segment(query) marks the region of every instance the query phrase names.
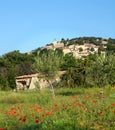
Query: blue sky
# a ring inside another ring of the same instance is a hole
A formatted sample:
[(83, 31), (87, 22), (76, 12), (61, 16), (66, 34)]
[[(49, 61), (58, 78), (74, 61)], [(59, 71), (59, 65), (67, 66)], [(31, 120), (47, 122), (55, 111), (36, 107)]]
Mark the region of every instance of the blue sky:
[(88, 36), (93, 36), (107, 38), (112, 37), (110, 38), (115, 38), (115, 0), (0, 0), (0, 55), (2, 55), (11, 51), (18, 50), (20, 50), (20, 52), (28, 52), (52, 42), (54, 39), (61, 40), (61, 38), (69, 38), (69, 39), (77, 37)]

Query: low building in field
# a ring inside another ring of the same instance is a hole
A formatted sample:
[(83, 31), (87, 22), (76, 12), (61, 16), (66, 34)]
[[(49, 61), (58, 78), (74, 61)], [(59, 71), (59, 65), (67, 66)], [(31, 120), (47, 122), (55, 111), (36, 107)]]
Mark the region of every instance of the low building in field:
[(24, 75), (16, 77), (16, 86), (17, 90), (31, 89), (37, 88), (36, 87), (36, 85), (38, 81), (38, 74), (31, 74), (29, 75)]
[[(16, 77), (16, 89), (18, 90), (22, 90), (31, 89), (40, 88), (38, 89), (44, 88), (49, 86), (49, 84), (44, 75), (42, 75), (37, 73), (35, 74), (24, 75)], [(59, 71), (56, 76), (54, 80), (52, 80), (52, 84), (55, 82), (59, 82), (60, 80), (60, 76), (64, 74), (66, 72), (64, 71)]]

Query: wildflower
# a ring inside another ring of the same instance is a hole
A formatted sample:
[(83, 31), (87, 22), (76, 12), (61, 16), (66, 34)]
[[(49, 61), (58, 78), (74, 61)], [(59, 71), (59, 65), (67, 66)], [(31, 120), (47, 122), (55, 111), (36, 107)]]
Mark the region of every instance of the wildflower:
[(95, 104), (98, 102), (95, 100), (92, 101), (94, 105)]
[(36, 109), (36, 112), (40, 112), (41, 110), (40, 106), (39, 108), (38, 106)]
[(18, 115), (18, 113), (17, 112), (13, 112), (13, 115), (14, 117)]
[(100, 115), (102, 115), (104, 113), (101, 111), (97, 113)]
[(114, 106), (115, 108), (115, 104), (111, 104), (113, 108)]
[(9, 112), (5, 112), (5, 114), (10, 115), (11, 115), (11, 111), (7, 111)]
[(27, 118), (28, 117), (24, 116), (20, 118), (19, 121), (21, 122), (25, 122)]
[(9, 110), (13, 111), (16, 111), (16, 108), (12, 108)]
[(78, 103), (78, 106), (80, 107), (84, 106), (80, 103)]
[(66, 105), (62, 104), (63, 109), (66, 110), (67, 109)]
[(87, 111), (87, 108), (83, 108), (84, 111)]
[(57, 110), (58, 109), (58, 105), (56, 104), (54, 104), (54, 110)]
[(0, 130), (6, 130), (4, 128), (0, 128)]
[(20, 110), (22, 106), (18, 106), (19, 111)]
[(72, 106), (69, 102), (68, 105), (68, 106)]
[(51, 115), (52, 113), (52, 111), (45, 111), (46, 115)]
[(35, 116), (32, 112), (32, 116), (34, 117)]
[(83, 105), (86, 103), (83, 101), (82, 104)]
[(115, 110), (113, 108), (112, 112), (115, 113)]
[(63, 110), (66, 110), (67, 109), (66, 105), (64, 108), (63, 106)]
[(72, 98), (76, 98), (76, 95), (73, 95)]
[(39, 117), (35, 117), (35, 123), (39, 124), (40, 122), (41, 121), (37, 118)]
[(77, 103), (77, 101), (75, 101), (74, 100), (73, 105), (76, 105)]
[(58, 107), (58, 105), (56, 104), (54, 104), (54, 107)]
[(41, 117), (44, 117), (46, 115), (42, 114), (41, 113)]
[(30, 106), (30, 110), (31, 109), (35, 106)]

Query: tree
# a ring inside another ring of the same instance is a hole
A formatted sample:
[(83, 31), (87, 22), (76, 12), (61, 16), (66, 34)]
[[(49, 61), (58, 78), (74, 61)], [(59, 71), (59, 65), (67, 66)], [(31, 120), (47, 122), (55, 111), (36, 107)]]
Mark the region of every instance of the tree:
[(71, 68), (75, 68), (77, 63), (76, 60), (76, 59), (73, 55), (73, 53), (68, 53), (64, 56), (63, 61), (63, 63), (61, 67), (63, 70), (67, 70)]
[(105, 70), (104, 68), (106, 75), (107, 73), (107, 80), (109, 85), (114, 86), (115, 84), (115, 55), (111, 55), (111, 54), (106, 57), (105, 68), (104, 66)]
[(95, 51), (93, 47), (89, 50), (93, 51), (91, 52)]
[(107, 43), (107, 51), (111, 51), (115, 52), (115, 44), (113, 44), (109, 43), (108, 45)]
[(7, 71), (7, 78), (9, 85), (10, 88), (13, 89), (16, 87), (15, 79), (16, 75), (16, 72), (15, 67), (11, 66)]
[(68, 57), (67, 60), (69, 62), (66, 62), (66, 68), (67, 66), (66, 72), (63, 76), (62, 74), (62, 78), (61, 82), (64, 86), (73, 87), (71, 88), (75, 87), (80, 86), (84, 87), (83, 86), (85, 87), (87, 85), (88, 81), (87, 82), (88, 76), (88, 70), (90, 66), (90, 62), (88, 58), (80, 59), (74, 59), (74, 57)]
[(55, 54), (60, 57), (63, 57), (64, 56), (64, 52), (63, 52), (62, 48), (56, 48), (55, 50)]
[(83, 50), (83, 48), (81, 46), (79, 49), (79, 52), (82, 52)]
[(34, 71), (32, 69), (32, 65), (34, 61), (34, 57), (33, 54), (26, 54), (28, 53), (23, 54), (18, 51), (14, 51), (7, 53), (1, 57), (0, 58), (0, 84), (2, 85), (0, 85), (2, 89), (6, 90), (15, 88), (16, 86), (15, 81), (15, 77), (19, 75), (28, 74), (34, 73)]
[(61, 40), (62, 44), (63, 42), (65, 46), (66, 45), (66, 41), (63, 37)]
[(49, 84), (51, 92), (53, 97), (55, 97), (54, 90), (54, 86), (53, 88), (52, 82), (55, 78), (56, 74), (57, 74), (60, 67), (61, 62), (61, 58), (54, 52), (56, 51), (50, 50), (46, 53), (43, 53), (42, 56), (39, 52), (38, 54), (35, 58), (35, 62), (34, 67), (39, 74), (40, 72), (42, 76), (45, 77), (45, 78)]
[(89, 78), (90, 76), (90, 81), (92, 81), (93, 85), (101, 87), (103, 87), (108, 84), (108, 77), (106, 72), (106, 68), (107, 62), (106, 61), (106, 57), (105, 57), (102, 55), (98, 55), (95, 57), (95, 61), (93, 63), (92, 61), (91, 68), (89, 70), (89, 76), (90, 74)]

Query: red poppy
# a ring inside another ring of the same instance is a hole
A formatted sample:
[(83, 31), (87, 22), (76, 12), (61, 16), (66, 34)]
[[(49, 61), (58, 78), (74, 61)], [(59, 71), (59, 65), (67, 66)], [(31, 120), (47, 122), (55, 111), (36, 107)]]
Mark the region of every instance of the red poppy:
[(41, 121), (37, 118), (39, 117), (35, 117), (35, 123), (39, 124), (40, 122)]
[(56, 104), (54, 104), (54, 111), (58, 109), (58, 105)]
[(32, 116), (34, 117), (35, 116), (32, 112)]
[(19, 114), (17, 112), (13, 112), (13, 116), (17, 116)]
[(48, 110), (45, 111), (46, 115), (51, 115), (52, 113), (52, 111), (46, 111)]
[(54, 107), (58, 107), (58, 105), (56, 104), (54, 104)]
[(113, 108), (114, 106), (115, 108), (115, 104), (111, 104)]
[(76, 105), (77, 101), (74, 101), (73, 104)]
[(112, 112), (115, 113), (115, 110), (113, 108)]
[(6, 130), (4, 128), (0, 128), (0, 130)]
[(68, 106), (72, 106), (69, 102), (68, 105)]
[(18, 109), (21, 109), (22, 106), (18, 106)]
[(97, 113), (100, 115), (103, 115), (103, 112), (101, 111)]
[(40, 112), (41, 110), (40, 106), (39, 108), (38, 106), (36, 109), (36, 112)]
[(30, 108), (31, 109), (35, 106), (31, 105)]
[(93, 104), (96, 104), (98, 102), (95, 100), (93, 100)]
[(78, 103), (78, 106), (80, 107), (84, 106), (80, 103)]
[(86, 103), (83, 101), (82, 104), (83, 105)]
[(41, 117), (44, 117), (46, 115), (42, 114), (41, 113)]
[(72, 98), (76, 98), (75, 94), (74, 96), (73, 94)]
[(84, 111), (87, 111), (87, 108), (83, 108)]
[(24, 116), (20, 118), (19, 121), (21, 122), (25, 122), (27, 118), (28, 117)]
[(4, 114), (11, 115), (11, 111), (9, 111)]
[(16, 111), (16, 108), (12, 108), (9, 110), (13, 111)]
[(66, 105), (62, 104), (63, 109), (66, 110), (67, 109)]

